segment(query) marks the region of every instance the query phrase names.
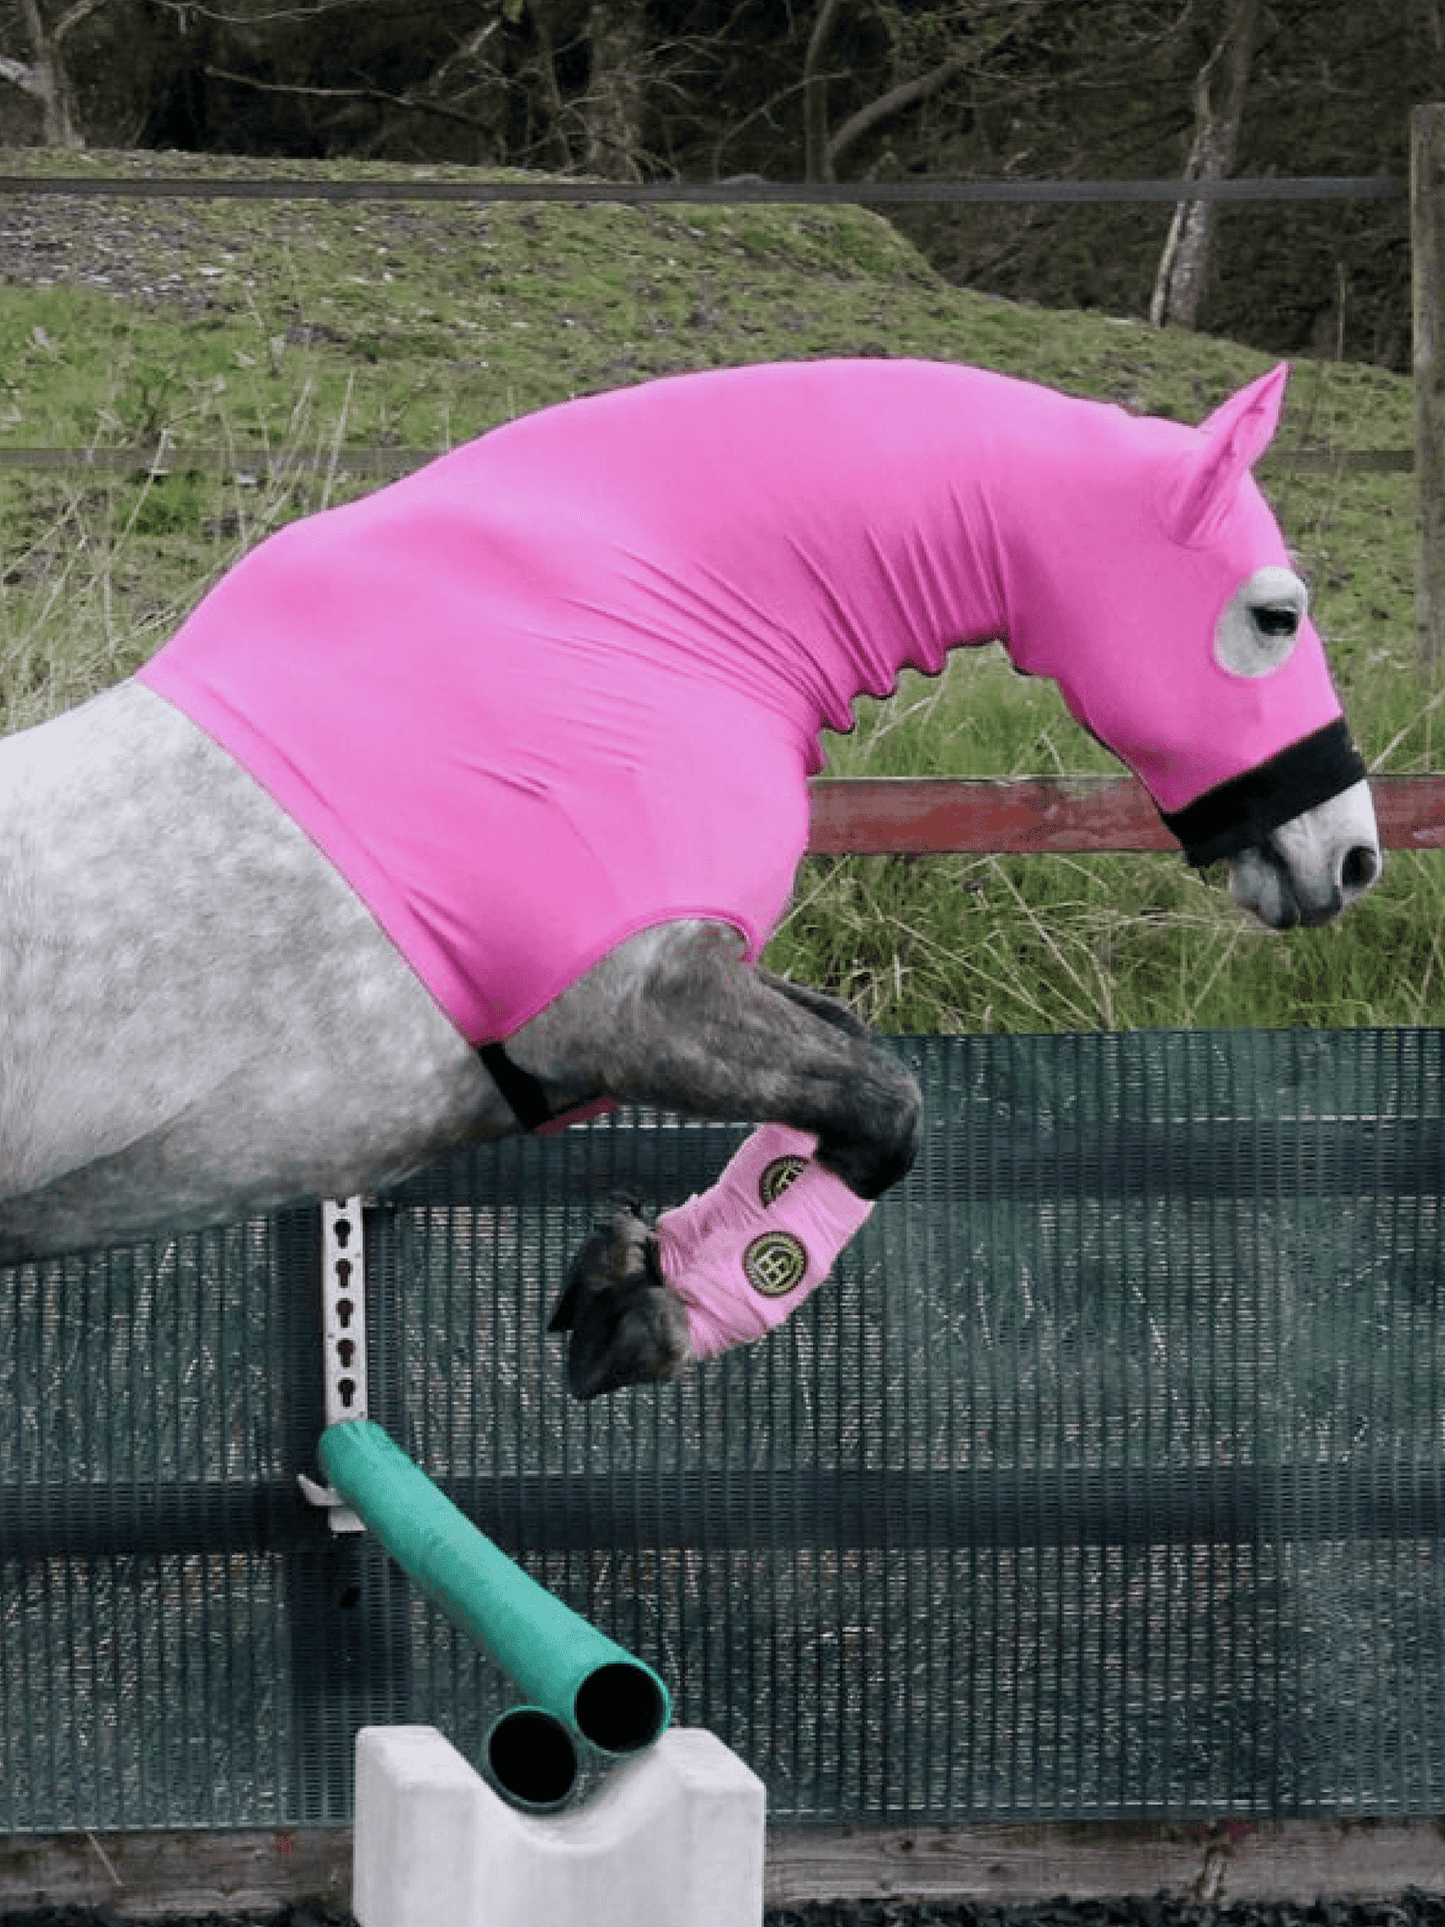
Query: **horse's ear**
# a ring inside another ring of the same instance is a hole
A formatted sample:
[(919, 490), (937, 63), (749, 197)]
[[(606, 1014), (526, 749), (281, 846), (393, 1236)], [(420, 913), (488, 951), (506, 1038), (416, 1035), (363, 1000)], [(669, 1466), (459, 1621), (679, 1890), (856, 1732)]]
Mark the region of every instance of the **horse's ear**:
[(1165, 513), (1171, 535), (1183, 543), (1207, 540), (1227, 513), (1242, 480), (1270, 444), (1278, 426), (1291, 367), (1285, 361), (1232, 395), (1199, 425), (1204, 444), (1185, 458), (1176, 474)]

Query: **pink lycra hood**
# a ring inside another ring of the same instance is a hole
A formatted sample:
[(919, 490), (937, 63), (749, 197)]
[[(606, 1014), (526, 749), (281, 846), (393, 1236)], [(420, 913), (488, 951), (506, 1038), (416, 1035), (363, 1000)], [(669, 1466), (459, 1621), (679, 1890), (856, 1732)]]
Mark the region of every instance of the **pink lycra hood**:
[(1030, 504), (999, 549), (1010, 653), (1019, 669), (1056, 679), (1073, 715), (1138, 774), (1163, 812), (1173, 813), (1339, 719), (1341, 710), (1318, 634), (1306, 615), (1287, 661), (1268, 675), (1244, 676), (1225, 668), (1214, 651), (1220, 617), (1244, 581), (1262, 566), (1293, 567), (1278, 525), (1250, 471), (1275, 434), (1289, 375), (1283, 363), (1231, 397), (1196, 429), (1082, 401), (1039, 412), (1020, 434), (1021, 410), (995, 451), (998, 497)]
[(784, 911), (808, 834), (807, 776), (821, 765), (820, 731), (848, 729), (855, 697), (889, 693), (905, 665), (936, 673), (955, 646), (1004, 636), (1021, 669), (1056, 677), (1076, 715), (1140, 773), (1164, 811), (1175, 811), (1275, 757), (1340, 717), (1318, 638), (1306, 623), (1285, 666), (1258, 680), (1228, 673), (1213, 654), (1220, 612), (1255, 569), (1288, 562), (1282, 538), (1247, 471), (1272, 434), (1286, 377), (1282, 368), (1234, 397), (1199, 430), (1146, 419), (978, 369), (929, 362), (876, 360), (767, 365), (678, 376), (567, 403), (509, 423), (364, 499), (293, 524), (250, 552), (139, 674), (235, 756), (336, 864), (464, 1034), (476, 1042), (506, 1038), (634, 932), (685, 916), (732, 923), (756, 957)]

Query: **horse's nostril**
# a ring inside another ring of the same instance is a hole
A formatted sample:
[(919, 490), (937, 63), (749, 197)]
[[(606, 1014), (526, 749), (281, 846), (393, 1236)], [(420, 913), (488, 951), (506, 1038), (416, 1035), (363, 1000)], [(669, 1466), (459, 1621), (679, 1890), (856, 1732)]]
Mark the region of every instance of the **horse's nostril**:
[(1371, 846), (1357, 845), (1349, 850), (1344, 859), (1341, 870), (1341, 884), (1346, 891), (1363, 891), (1375, 882), (1380, 867), (1377, 853)]

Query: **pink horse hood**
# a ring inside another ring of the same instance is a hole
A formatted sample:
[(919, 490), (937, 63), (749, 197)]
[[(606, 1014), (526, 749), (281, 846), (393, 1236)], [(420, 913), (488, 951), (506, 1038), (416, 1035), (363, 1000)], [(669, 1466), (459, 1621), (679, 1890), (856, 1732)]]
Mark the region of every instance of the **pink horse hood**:
[(684, 915), (732, 923), (755, 957), (784, 911), (808, 833), (807, 776), (821, 765), (820, 731), (848, 729), (855, 697), (889, 693), (906, 665), (936, 674), (953, 646), (1005, 636), (1020, 668), (1057, 678), (1075, 714), (1138, 771), (1165, 812), (1181, 810), (1340, 718), (1319, 640), (1306, 622), (1273, 675), (1237, 675), (1216, 652), (1220, 617), (1251, 572), (1288, 561), (1281, 535), (1247, 471), (1274, 432), (1285, 371), (1243, 389), (1197, 431), (954, 364), (874, 360), (768, 365), (669, 378), (547, 409), (504, 426), (367, 498), (290, 526), (246, 556), (139, 675), (234, 754), (335, 863), (467, 1038), (505, 1039), (623, 939)]
[(1286, 659), (1268, 674), (1246, 675), (1226, 667), (1217, 648), (1220, 626), (1241, 585), (1262, 568), (1293, 569), (1282, 533), (1250, 472), (1278, 425), (1288, 371), (1283, 364), (1235, 394), (1198, 429), (1083, 404), (1044, 456), (1016, 442), (1017, 492), (1033, 486), (1030, 529), (1007, 549), (1002, 562), (1012, 655), (1018, 668), (1056, 680), (1074, 716), (1137, 773), (1164, 813), (1175, 813), (1342, 718), (1321, 639), (1305, 615)]

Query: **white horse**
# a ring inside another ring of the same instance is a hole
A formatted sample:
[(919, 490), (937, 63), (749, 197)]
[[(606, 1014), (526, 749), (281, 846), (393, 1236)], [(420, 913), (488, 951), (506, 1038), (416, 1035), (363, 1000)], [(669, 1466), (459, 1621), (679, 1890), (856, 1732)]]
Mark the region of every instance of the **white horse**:
[[(0, 746), (0, 1261), (15, 1262), (382, 1186), (454, 1148), (609, 1100), (795, 1127), (817, 1139), (817, 1164), (870, 1200), (908, 1171), (919, 1137), (915, 1083), (844, 1006), (755, 967), (802, 852), (819, 729), (845, 727), (856, 695), (885, 693), (906, 663), (937, 671), (951, 647), (1001, 636), (1019, 668), (1055, 677), (1075, 714), (1143, 777), (1194, 862), (1228, 856), (1234, 899), (1274, 928), (1332, 918), (1373, 883), (1382, 863), (1373, 810), (1285, 544), (1248, 471), (1275, 430), (1286, 371), (1253, 382), (1196, 431), (949, 364), (816, 362), (685, 376), (572, 403), (512, 423), (369, 498), (282, 530), (227, 577), (141, 675)], [(625, 1212), (589, 1240), (555, 1322), (571, 1329), (571, 1383), (581, 1396), (673, 1371), (688, 1358), (687, 1327), (645, 1222)]]

